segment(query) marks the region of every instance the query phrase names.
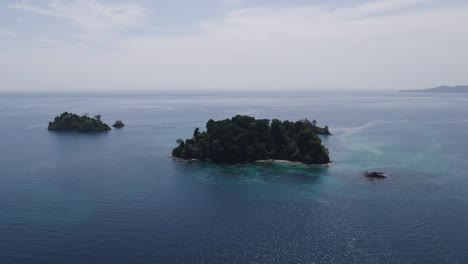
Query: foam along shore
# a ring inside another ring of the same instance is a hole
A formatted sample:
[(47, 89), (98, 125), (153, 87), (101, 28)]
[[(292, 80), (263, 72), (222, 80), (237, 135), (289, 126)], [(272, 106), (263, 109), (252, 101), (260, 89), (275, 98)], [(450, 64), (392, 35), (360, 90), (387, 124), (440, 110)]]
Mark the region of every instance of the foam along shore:
[[(181, 158), (171, 155), (168, 156), (179, 162), (187, 163), (196, 161), (200, 161), (202, 160), (196, 159), (185, 159)], [(204, 161), (213, 162), (210, 160), (206, 160)]]
[[(301, 162), (290, 161), (286, 160), (279, 160), (269, 159), (267, 160), (259, 160), (251, 162), (252, 163), (277, 163), (284, 164), (297, 165), (311, 167), (328, 167), (334, 164), (334, 162), (332, 162), (325, 164), (313, 164), (309, 165)], [(197, 161), (201, 161), (203, 160), (195, 159), (183, 159), (172, 155), (168, 155), (171, 157), (175, 160), (179, 162), (180, 162), (188, 163)], [(204, 161), (207, 162), (214, 162), (208, 159)], [(249, 163), (245, 163), (243, 164), (247, 164)], [(238, 163), (241, 164), (243, 163)]]
[(330, 163), (322, 164), (306, 164), (302, 162), (293, 161), (283, 160), (267, 159), (269, 160), (258, 160), (253, 162), (256, 163), (281, 163), (294, 165), (298, 165), (312, 167), (328, 167), (334, 164), (332, 160)]

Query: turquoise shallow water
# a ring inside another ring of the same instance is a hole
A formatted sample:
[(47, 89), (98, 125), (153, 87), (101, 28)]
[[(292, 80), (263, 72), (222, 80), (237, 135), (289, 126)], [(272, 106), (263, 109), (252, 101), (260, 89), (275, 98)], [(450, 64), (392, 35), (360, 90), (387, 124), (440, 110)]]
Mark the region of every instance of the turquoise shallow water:
[[(468, 234), (468, 141), (468, 97), (464, 95), (445, 95), (382, 93), (302, 93), (290, 95), (183, 95), (133, 94), (69, 95), (57, 94), (27, 95), (4, 94), (0, 96), (0, 121), (3, 125), (0, 135), (0, 254), (1, 263), (468, 263), (465, 239)], [(330, 150), (334, 165), (324, 168), (312, 168), (279, 164), (257, 164), (226, 166), (200, 162), (186, 163), (176, 162), (168, 156), (177, 138), (188, 138), (196, 126), (202, 128), (207, 120), (231, 117), (239, 113), (257, 117), (297, 120), (302, 118), (317, 119), (321, 124), (330, 126), (333, 136), (322, 139)], [(82, 135), (71, 133), (53, 133), (46, 130), (47, 122), (63, 111), (98, 114), (109, 124), (120, 118), (127, 124), (126, 128), (99, 135)], [(384, 170), (391, 177), (383, 181), (368, 181), (360, 176), (362, 170)]]

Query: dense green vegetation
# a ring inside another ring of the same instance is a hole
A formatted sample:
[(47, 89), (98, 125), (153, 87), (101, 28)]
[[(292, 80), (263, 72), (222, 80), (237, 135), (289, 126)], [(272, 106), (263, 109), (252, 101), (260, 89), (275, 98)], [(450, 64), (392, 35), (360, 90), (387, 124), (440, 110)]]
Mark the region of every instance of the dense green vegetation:
[(126, 125), (120, 120), (117, 120), (112, 126), (116, 128), (122, 128)]
[(86, 115), (82, 116), (66, 112), (64, 112), (59, 116), (55, 117), (54, 121), (49, 123), (48, 130), (57, 131), (74, 131), (86, 133), (97, 132), (105, 132), (111, 130), (109, 126), (101, 121), (101, 116), (97, 115), (92, 118)]
[(181, 139), (177, 140), (178, 146), (172, 150), (172, 156), (184, 159), (190, 159), (211, 160), (215, 162), (230, 163), (240, 163), (271, 159), (302, 162), (306, 164), (325, 164), (330, 162), (328, 151), (322, 144), (321, 140), (316, 134), (330, 135), (328, 127), (322, 128), (318, 127), (315, 120), (311, 122), (306, 119), (295, 122), (285, 121), (281, 121), (277, 119), (270, 120), (266, 119), (256, 119), (252, 117), (238, 115), (230, 119), (218, 121), (209, 120), (206, 125), (207, 131), (203, 132), (196, 128), (191, 139), (183, 140)]

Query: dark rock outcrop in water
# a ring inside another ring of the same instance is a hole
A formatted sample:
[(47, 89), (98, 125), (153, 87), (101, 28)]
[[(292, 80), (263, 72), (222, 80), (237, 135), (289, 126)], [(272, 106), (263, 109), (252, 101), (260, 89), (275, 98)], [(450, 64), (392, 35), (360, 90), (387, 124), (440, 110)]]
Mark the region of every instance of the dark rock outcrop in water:
[(74, 131), (83, 133), (106, 132), (112, 129), (109, 126), (101, 121), (101, 116), (97, 115), (92, 118), (86, 115), (82, 116), (66, 112), (64, 112), (59, 116), (55, 117), (54, 121), (49, 123), (48, 130), (53, 131)]
[(112, 126), (115, 128), (122, 128), (126, 125), (120, 120), (117, 120)]
[(366, 172), (363, 172), (364, 177), (372, 179), (384, 179), (388, 177), (384, 174), (386, 173), (374, 171), (372, 172), (364, 171)]
[(327, 135), (331, 135), (327, 127), (321, 128), (317, 126), (316, 121), (302, 120), (296, 122), (284, 121), (273, 119), (270, 125), (270, 120), (266, 119), (258, 119), (248, 116), (237, 115), (233, 118), (219, 121), (209, 120), (206, 125), (207, 131), (203, 132), (196, 128), (191, 139), (183, 140), (181, 139), (177, 140), (178, 146), (172, 150), (172, 156), (187, 160), (195, 159), (204, 160), (210, 160), (215, 162), (232, 164), (250, 162), (262, 160), (284, 160), (297, 162), (301, 162), (305, 164), (328, 164), (330, 161), (328, 149), (323, 146), (318, 134)]

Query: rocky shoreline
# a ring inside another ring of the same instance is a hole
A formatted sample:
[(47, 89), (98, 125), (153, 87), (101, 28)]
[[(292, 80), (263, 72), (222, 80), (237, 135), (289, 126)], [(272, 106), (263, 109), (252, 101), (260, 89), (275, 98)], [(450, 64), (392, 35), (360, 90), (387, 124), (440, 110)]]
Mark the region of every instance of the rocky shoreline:
[[(294, 165), (298, 165), (310, 167), (329, 167), (333, 165), (334, 163), (333, 161), (329, 163), (323, 164), (307, 164), (300, 162), (291, 161), (285, 160), (279, 160), (270, 159), (266, 160), (259, 160), (251, 162), (232, 164), (229, 165), (233, 165), (255, 163), (280, 163)], [(195, 159), (184, 159), (171, 155), (169, 155), (170, 157), (179, 162), (183, 162), (187, 163), (197, 161), (201, 161), (203, 160)], [(208, 159), (203, 161), (204, 162), (214, 162)]]

